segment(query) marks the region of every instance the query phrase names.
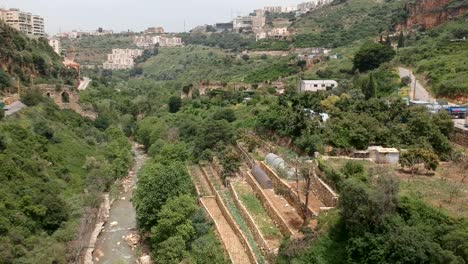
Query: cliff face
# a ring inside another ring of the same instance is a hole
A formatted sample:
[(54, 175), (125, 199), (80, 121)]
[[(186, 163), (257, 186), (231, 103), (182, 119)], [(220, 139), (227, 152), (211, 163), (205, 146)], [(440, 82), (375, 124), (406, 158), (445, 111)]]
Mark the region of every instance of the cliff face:
[(447, 21), (463, 15), (468, 11), (468, 4), (463, 0), (409, 0), (405, 7), (408, 14), (407, 21), (398, 27), (409, 28), (420, 26), (425, 29), (429, 29), (437, 26)]

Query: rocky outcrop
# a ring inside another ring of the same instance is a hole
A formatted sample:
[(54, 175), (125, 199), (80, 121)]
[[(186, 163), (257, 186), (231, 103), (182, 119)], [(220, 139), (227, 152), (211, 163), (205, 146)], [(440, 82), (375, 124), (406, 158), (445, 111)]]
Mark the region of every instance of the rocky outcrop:
[(437, 26), (447, 21), (464, 15), (468, 10), (468, 4), (463, 0), (409, 0), (407, 3), (405, 8), (408, 14), (406, 21), (397, 27), (400, 29), (407, 29), (416, 28), (429, 29)]

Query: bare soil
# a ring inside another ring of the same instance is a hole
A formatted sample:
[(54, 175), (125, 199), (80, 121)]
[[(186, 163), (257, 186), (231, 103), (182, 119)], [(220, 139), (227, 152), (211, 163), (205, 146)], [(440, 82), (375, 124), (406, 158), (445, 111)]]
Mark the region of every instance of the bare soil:
[(226, 245), (226, 248), (233, 264), (242, 264), (251, 263), (246, 251), (242, 244), (240, 240), (232, 228), (228, 223), (221, 211), (214, 197), (206, 197), (201, 199), (207, 209), (209, 214), (213, 219), (219, 234), (224, 245)]

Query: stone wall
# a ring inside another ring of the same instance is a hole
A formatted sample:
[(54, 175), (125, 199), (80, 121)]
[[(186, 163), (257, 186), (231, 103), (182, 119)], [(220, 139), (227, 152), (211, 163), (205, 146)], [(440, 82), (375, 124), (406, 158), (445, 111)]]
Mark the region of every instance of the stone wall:
[(229, 186), (229, 190), (232, 197), (236, 206), (240, 212), (243, 218), (246, 222), (250, 231), (251, 231), (256, 243), (260, 248), (264, 256), (268, 259), (272, 259), (275, 254), (275, 249), (271, 249), (268, 245), (265, 239), (261, 233), (255, 222), (253, 218), (249, 213), (246, 207), (241, 202), (237, 193), (231, 183)]
[[(200, 198), (199, 201), (200, 205), (201, 204), (205, 211), (210, 217), (213, 221), (216, 227), (215, 230), (215, 232), (219, 239), (217, 239), (221, 242), (225, 255), (227, 256), (232, 260), (233, 258), (227, 249), (228, 245), (225, 242), (221, 237), (221, 235), (218, 230), (219, 230), (218, 223), (213, 219), (215, 218), (211, 215), (209, 210), (205, 203), (202, 200), (206, 198)], [(214, 199), (214, 197), (210, 197), (206, 199)]]
[[(280, 191), (282, 196), (284, 196), (290, 205), (291, 204), (298, 212), (302, 212), (305, 205), (304, 203), (298, 203), (298, 194), (287, 182), (282, 179), (271, 169), (262, 161), (259, 164), (261, 168), (265, 171), (272, 181), (273, 185), (275, 189)], [(314, 211), (310, 206), (307, 209), (307, 213), (310, 217), (315, 218), (319, 213)], [(302, 215), (300, 214), (302, 218)]]
[(339, 197), (323, 180), (316, 176), (312, 177), (313, 190), (314, 194), (318, 197), (325, 206), (330, 207), (336, 207), (338, 204)]
[(236, 223), (235, 221), (229, 212), (220, 195), (218, 192), (215, 192), (215, 198), (218, 205), (221, 211), (228, 223), (240, 239), (240, 241), (244, 247), (245, 248), (247, 249), (247, 254), (249, 258), (252, 263), (258, 263), (258, 262), (252, 248), (248, 242), (247, 238), (245, 237), (240, 228)]
[(457, 144), (466, 148), (468, 148), (468, 132), (467, 130), (463, 130), (459, 128), (455, 128), (454, 132), (451, 136), (451, 141)]
[(278, 227), (284, 236), (292, 236), (295, 232), (289, 228), (286, 221), (271, 203), (264, 192), (260, 185), (256, 181), (253, 176), (248, 171), (247, 173), (243, 173), (246, 180), (252, 188), (257, 197), (261, 200), (262, 204), (269, 215)]

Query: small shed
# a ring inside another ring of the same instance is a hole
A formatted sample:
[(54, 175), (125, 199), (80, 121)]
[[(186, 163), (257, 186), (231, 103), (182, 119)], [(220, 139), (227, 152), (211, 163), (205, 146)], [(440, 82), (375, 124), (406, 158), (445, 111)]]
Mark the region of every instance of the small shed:
[(370, 159), (377, 163), (382, 164), (396, 164), (399, 162), (400, 152), (395, 148), (384, 148), (380, 146), (373, 146), (368, 148), (369, 156)]

